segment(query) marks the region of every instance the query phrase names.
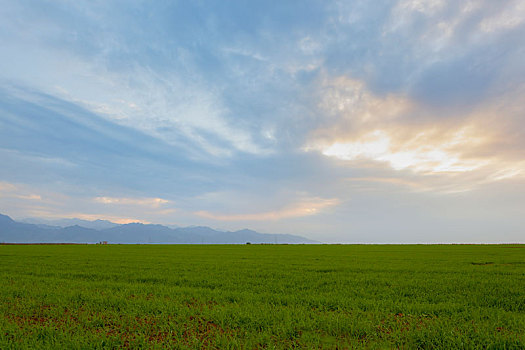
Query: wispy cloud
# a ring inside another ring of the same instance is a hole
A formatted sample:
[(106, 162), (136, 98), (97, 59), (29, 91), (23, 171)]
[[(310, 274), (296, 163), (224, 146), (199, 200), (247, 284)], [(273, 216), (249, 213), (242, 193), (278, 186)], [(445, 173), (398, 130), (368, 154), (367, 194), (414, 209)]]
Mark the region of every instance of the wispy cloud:
[(525, 22), (525, 4), (521, 1), (515, 0), (513, 1), (509, 1), (493, 15), (482, 20), (479, 26), (480, 30), (484, 32), (493, 33), (493, 32), (509, 30), (517, 27), (521, 25)]
[(206, 211), (199, 211), (194, 214), (196, 215), (213, 220), (224, 221), (255, 221), (278, 220), (315, 215), (320, 213), (324, 209), (337, 205), (340, 201), (335, 198), (330, 199), (316, 198), (311, 198), (275, 211), (262, 212), (258, 213), (226, 214), (213, 213)]

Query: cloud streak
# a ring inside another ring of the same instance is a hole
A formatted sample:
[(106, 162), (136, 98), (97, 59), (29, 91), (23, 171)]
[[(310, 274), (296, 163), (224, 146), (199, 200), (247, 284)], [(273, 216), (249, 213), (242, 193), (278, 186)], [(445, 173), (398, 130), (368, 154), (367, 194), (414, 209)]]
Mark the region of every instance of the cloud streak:
[(319, 214), (324, 209), (337, 205), (340, 201), (334, 198), (330, 199), (313, 198), (289, 206), (276, 211), (272, 211), (249, 214), (219, 214), (206, 211), (201, 211), (194, 213), (197, 215), (209, 219), (221, 221), (255, 221), (278, 220), (308, 216)]
[(93, 200), (98, 203), (114, 205), (128, 205), (141, 206), (153, 208), (158, 208), (163, 205), (169, 203), (170, 201), (160, 198), (127, 198), (105, 197), (95, 197)]

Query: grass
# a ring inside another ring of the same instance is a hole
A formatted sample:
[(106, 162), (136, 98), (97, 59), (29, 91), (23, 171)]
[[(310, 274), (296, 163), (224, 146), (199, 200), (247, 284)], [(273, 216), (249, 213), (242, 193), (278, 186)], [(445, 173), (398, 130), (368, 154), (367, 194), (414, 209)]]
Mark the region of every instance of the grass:
[(39, 348), (95, 349), (110, 348), (213, 348), (230, 349), (277, 348), (457, 349), (525, 349), (525, 245), (275, 245), (144, 245), (16, 246), (0, 245), (0, 349)]

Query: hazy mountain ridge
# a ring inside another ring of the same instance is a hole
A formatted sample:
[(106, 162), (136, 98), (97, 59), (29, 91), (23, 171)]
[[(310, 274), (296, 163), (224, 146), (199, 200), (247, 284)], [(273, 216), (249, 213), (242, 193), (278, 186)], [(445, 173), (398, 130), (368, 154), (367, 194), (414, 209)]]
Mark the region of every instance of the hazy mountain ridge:
[[(163, 225), (134, 223), (122, 225), (103, 220), (89, 221), (77, 219), (69, 219), (48, 221), (36, 219), (24, 219), (25, 222), (18, 222), (13, 220), (8, 216), (0, 214), (0, 242), (11, 243), (96, 243), (102, 241), (108, 241), (108, 243), (169, 243), (192, 244), (242, 244), (247, 242), (256, 243), (319, 243), (300, 236), (284, 234), (265, 234), (246, 229), (237, 231), (220, 231), (204, 226), (181, 227), (171, 228)], [(58, 223), (68, 223), (75, 223), (69, 226), (52, 225)]]
[(19, 221), (22, 223), (35, 224), (44, 227), (48, 228), (55, 227), (64, 228), (69, 226), (73, 226), (77, 225), (81, 227), (99, 230), (112, 228), (120, 225), (111, 221), (103, 220), (97, 220), (91, 221), (73, 218), (50, 220), (35, 218), (26, 218)]

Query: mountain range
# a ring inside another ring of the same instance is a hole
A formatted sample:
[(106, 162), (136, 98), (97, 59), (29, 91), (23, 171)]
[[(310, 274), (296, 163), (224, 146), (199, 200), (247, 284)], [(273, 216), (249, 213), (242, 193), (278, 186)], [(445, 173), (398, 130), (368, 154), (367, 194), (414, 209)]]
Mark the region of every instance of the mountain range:
[(88, 221), (77, 219), (65, 219), (50, 221), (35, 219), (25, 219), (23, 223), (15, 221), (8, 216), (0, 214), (0, 243), (96, 243), (104, 241), (111, 243), (134, 244), (243, 244), (248, 242), (253, 243), (304, 244), (319, 243), (300, 236), (285, 234), (265, 234), (246, 229), (235, 231), (220, 231), (204, 226), (180, 227), (175, 228), (154, 224), (143, 224), (139, 223), (119, 224), (103, 220)]

